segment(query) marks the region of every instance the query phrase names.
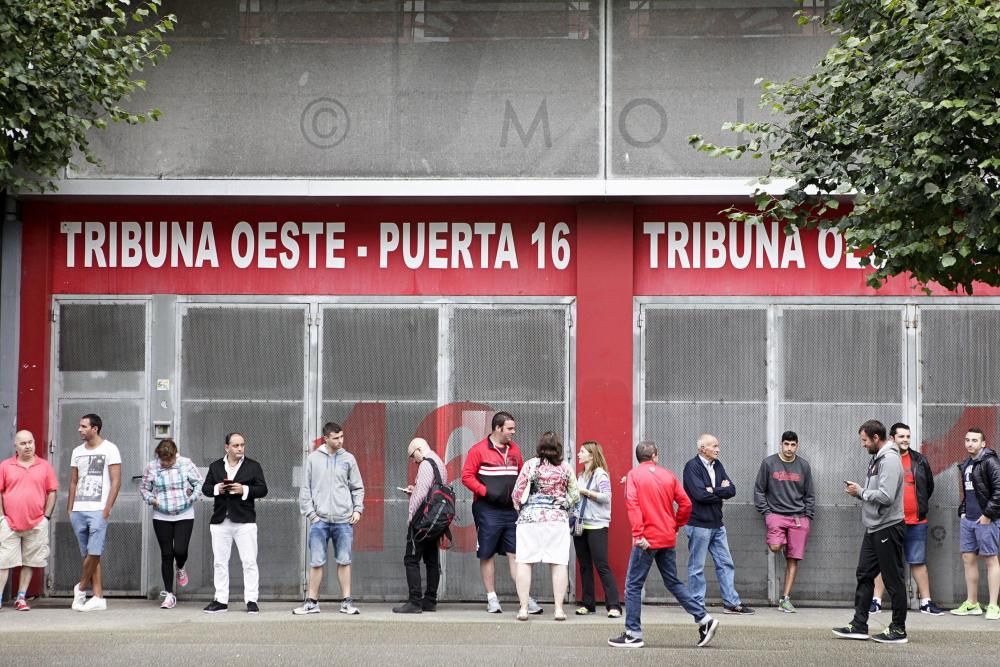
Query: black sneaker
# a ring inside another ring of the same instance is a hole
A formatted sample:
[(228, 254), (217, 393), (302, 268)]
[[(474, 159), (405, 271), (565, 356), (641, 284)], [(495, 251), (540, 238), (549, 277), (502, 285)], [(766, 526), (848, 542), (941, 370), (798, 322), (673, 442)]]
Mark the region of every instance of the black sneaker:
[(259, 614), (259, 608), (257, 602), (253, 601), (246, 602), (247, 613), (252, 614)]
[(866, 629), (864, 630), (857, 628), (850, 623), (848, 626), (833, 628), (833, 633), (837, 636), (841, 638), (859, 640), (867, 640), (870, 638)]
[(425, 598), (423, 598), (420, 603), (422, 611), (427, 612), (436, 612), (437, 604), (436, 600), (432, 600)]
[(927, 604), (920, 605), (919, 610), (921, 613), (930, 615), (939, 616), (944, 614), (944, 610), (938, 607), (932, 600), (928, 600)]
[(408, 601), (407, 601), (391, 609), (393, 613), (404, 614), (418, 614), (423, 612), (422, 605)]
[(607, 641), (609, 646), (617, 648), (640, 648), (644, 646), (644, 641), (640, 638), (633, 637), (627, 632), (623, 632), (620, 636), (611, 638)]
[(880, 643), (903, 644), (908, 642), (906, 631), (903, 629), (895, 627), (890, 625), (886, 630), (871, 637), (872, 640)]
[(724, 613), (729, 614), (753, 615), (756, 611), (751, 607), (747, 605), (743, 604), (738, 605), (733, 607), (724, 606)]
[(700, 625), (698, 629), (699, 633), (699, 641), (697, 644), (698, 647), (706, 646), (713, 638), (719, 625), (719, 621), (713, 618), (707, 623)]
[(882, 609), (881, 603), (879, 600), (873, 599), (870, 605), (869, 612), (870, 615), (874, 615), (880, 613)]
[(204, 613), (213, 614), (219, 613), (223, 613), (228, 611), (228, 605), (219, 602), (213, 599), (203, 610)]

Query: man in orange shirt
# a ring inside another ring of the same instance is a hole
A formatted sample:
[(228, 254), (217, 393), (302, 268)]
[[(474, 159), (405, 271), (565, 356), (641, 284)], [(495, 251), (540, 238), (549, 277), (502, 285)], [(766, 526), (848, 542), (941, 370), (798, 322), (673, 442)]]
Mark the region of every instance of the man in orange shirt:
[(36, 456), (34, 435), (23, 429), (15, 434), (15, 456), (0, 463), (0, 595), (5, 587), (10, 568), (21, 567), (14, 609), (20, 611), (31, 610), (25, 597), (34, 569), (46, 567), (49, 553), (49, 522), (56, 501), (57, 483), (56, 475), (48, 462)]
[[(934, 476), (926, 457), (910, 448), (911, 435), (909, 425), (897, 423), (890, 428), (889, 435), (900, 452), (904, 473), (904, 521), (906, 528), (904, 543), (904, 556), (917, 587), (920, 613), (938, 616), (944, 613), (931, 599), (926, 561), (926, 546), (928, 531), (928, 502), (934, 490)], [(880, 613), (884, 586), (881, 575), (875, 579), (875, 591), (870, 610), (871, 615)]]
[(653, 442), (643, 441), (636, 446), (635, 453), (638, 464), (626, 477), (626, 506), (631, 526), (633, 547), (630, 556), (625, 589), (626, 620), (625, 631), (620, 636), (607, 640), (610, 646), (618, 648), (641, 648), (644, 644), (641, 626), (641, 596), (643, 587), (651, 566), (655, 561), (666, 587), (686, 611), (692, 615), (699, 627), (699, 647), (708, 645), (720, 623), (707, 613), (705, 607), (691, 596), (686, 585), (677, 578), (675, 550), (677, 530), (686, 523), (691, 513), (692, 505), (681, 484), (671, 472), (657, 465), (657, 448)]

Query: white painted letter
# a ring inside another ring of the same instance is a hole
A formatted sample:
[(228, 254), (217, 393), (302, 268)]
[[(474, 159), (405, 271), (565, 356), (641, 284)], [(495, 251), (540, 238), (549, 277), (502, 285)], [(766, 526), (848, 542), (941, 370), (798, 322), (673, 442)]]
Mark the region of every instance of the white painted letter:
[(643, 233), (650, 237), (649, 254), (649, 268), (654, 269), (658, 268), (658, 237), (664, 233), (665, 225), (663, 222), (645, 222), (643, 225)]
[(722, 222), (705, 222), (705, 268), (711, 269), (724, 267), (726, 263), (726, 254), (725, 243), (726, 229)]
[(428, 241), (427, 245), (428, 259), (428, 268), (433, 269), (448, 269), (448, 263), (447, 255), (443, 256), (438, 255), (439, 252), (447, 252), (447, 239), (439, 236), (447, 233), (448, 229), (448, 223), (444, 222), (431, 222), (428, 226)]
[(75, 236), (81, 232), (82, 224), (77, 221), (64, 221), (61, 225), (61, 231), (67, 236), (66, 259), (66, 265), (71, 268), (75, 266)]
[(95, 262), (97, 267), (106, 267), (106, 258), (102, 247), (105, 239), (105, 232), (103, 224), (99, 222), (84, 222), (84, 266), (89, 267), (93, 266)]
[(399, 246), (399, 230), (397, 224), (389, 222), (382, 222), (380, 225), (380, 247), (379, 251), (380, 255), (380, 268), (387, 268), (388, 264), (388, 254), (393, 251), (397, 250)]
[[(241, 221), (236, 224), (231, 241), (231, 250), (234, 263), (237, 268), (244, 269), (248, 268), (253, 261), (254, 249), (254, 231), (252, 226), (245, 221)], [(242, 253), (240, 247), (242, 237), (246, 237), (244, 241), (246, 250), (245, 254)]]
[(498, 269), (502, 268), (502, 264), (506, 263), (510, 264), (510, 268), (514, 269), (518, 269), (518, 264), (511, 227), (510, 223), (503, 223), (501, 227), (500, 235), (494, 268)]
[(283, 225), (281, 231), (281, 240), (284, 250), (279, 256), (282, 267), (286, 269), (292, 269), (296, 267), (299, 260), (299, 255), (300, 251), (297, 239), (295, 238), (298, 234), (298, 225), (293, 221), (287, 221)]
[(140, 241), (141, 235), (141, 227), (137, 222), (131, 221), (124, 221), (120, 223), (122, 228), (121, 259), (121, 266), (124, 268), (131, 268), (138, 267), (141, 263), (142, 257), (142, 253)]
[(201, 230), (198, 249), (195, 261), (196, 267), (203, 267), (206, 261), (213, 268), (219, 268), (218, 255), (214, 235), (213, 226), (211, 221), (204, 221)]
[(676, 267), (675, 256), (683, 268), (690, 268), (690, 263), (686, 247), (688, 243), (689, 239), (687, 224), (682, 222), (669, 222), (667, 225), (667, 268), (672, 269)]
[(336, 236), (343, 233), (345, 229), (345, 222), (328, 222), (326, 225), (326, 268), (332, 268), (343, 269), (345, 266), (345, 257), (337, 257), (337, 251), (343, 249), (345, 244), (344, 240)]

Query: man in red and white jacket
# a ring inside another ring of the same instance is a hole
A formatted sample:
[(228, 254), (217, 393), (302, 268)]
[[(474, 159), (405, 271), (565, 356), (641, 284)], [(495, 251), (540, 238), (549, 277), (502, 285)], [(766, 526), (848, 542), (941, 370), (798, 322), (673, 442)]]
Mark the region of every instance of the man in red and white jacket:
[[(515, 419), (508, 412), (497, 412), (491, 420), (492, 433), (472, 447), (466, 457), (462, 472), (462, 484), (474, 493), (472, 510), (477, 532), (477, 557), (480, 562), (480, 571), (487, 597), (487, 612), (503, 613), (495, 589), (495, 558), (497, 554), (506, 555), (512, 580), (516, 580), (516, 524), (518, 513), (513, 506), (512, 494), (518, 474), (524, 462), (518, 446), (513, 440), (516, 429)], [(529, 598), (528, 614), (540, 614), (543, 610), (534, 599)]]
[(643, 441), (636, 446), (635, 454), (638, 465), (628, 473), (626, 480), (626, 506), (632, 531), (632, 547), (626, 579), (625, 594), (626, 617), (625, 630), (621, 635), (607, 640), (610, 646), (618, 648), (639, 648), (643, 646), (641, 623), (641, 593), (651, 566), (655, 561), (666, 587), (686, 611), (692, 615), (699, 628), (699, 647), (708, 645), (717, 630), (719, 622), (709, 615), (703, 605), (690, 596), (686, 585), (677, 578), (675, 551), (677, 530), (687, 523), (691, 513), (692, 505), (681, 484), (671, 472), (657, 465), (657, 448), (653, 442)]

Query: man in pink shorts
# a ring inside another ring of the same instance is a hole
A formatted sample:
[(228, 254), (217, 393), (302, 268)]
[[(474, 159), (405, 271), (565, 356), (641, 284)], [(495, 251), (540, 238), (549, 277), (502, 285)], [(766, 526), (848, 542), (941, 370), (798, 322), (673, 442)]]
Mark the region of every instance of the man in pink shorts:
[(786, 568), (783, 592), (777, 607), (784, 612), (793, 614), (796, 610), (790, 599), (799, 561), (803, 559), (815, 509), (815, 496), (810, 467), (807, 461), (797, 455), (798, 437), (792, 430), (782, 434), (779, 452), (764, 459), (759, 470), (754, 489), (754, 501), (756, 509), (764, 516), (767, 529), (767, 545), (771, 552), (777, 553), (785, 548)]

